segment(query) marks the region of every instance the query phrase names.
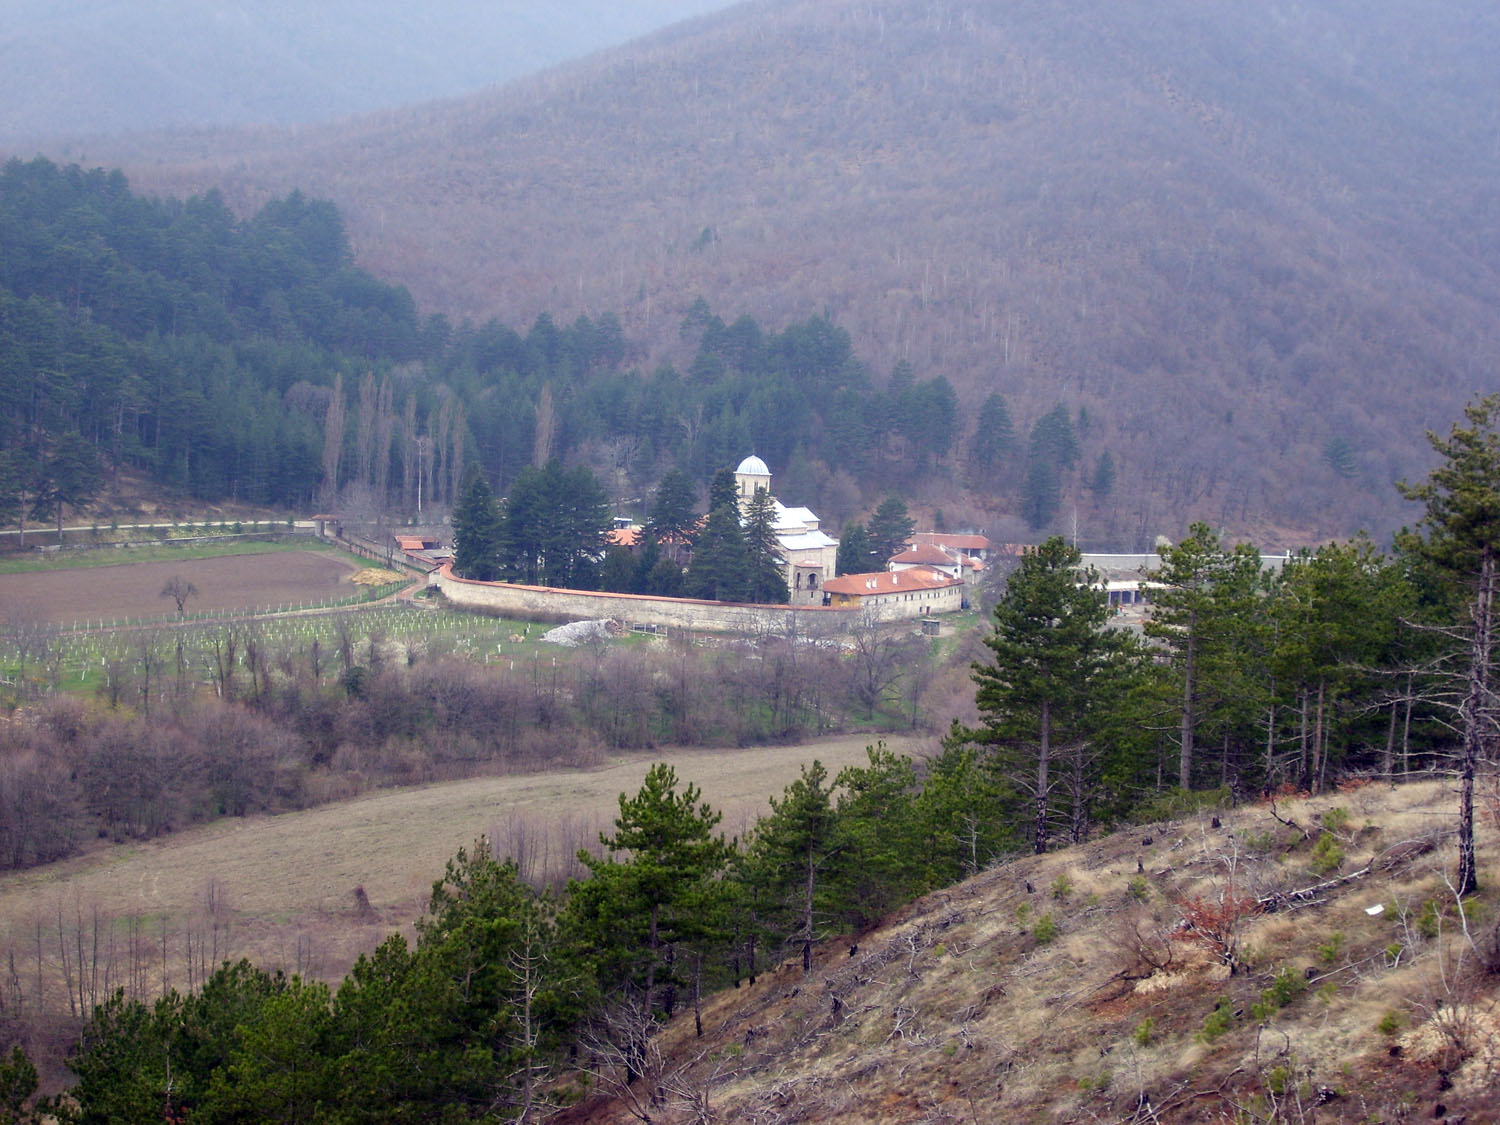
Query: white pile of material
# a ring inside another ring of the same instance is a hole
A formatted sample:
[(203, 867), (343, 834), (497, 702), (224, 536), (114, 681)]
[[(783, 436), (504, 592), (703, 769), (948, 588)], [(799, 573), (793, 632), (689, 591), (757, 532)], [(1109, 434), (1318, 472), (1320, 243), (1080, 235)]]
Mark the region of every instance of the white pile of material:
[(557, 627), (543, 634), (542, 640), (570, 647), (574, 647), (595, 640), (607, 640), (609, 636), (609, 621), (604, 619), (573, 622)]

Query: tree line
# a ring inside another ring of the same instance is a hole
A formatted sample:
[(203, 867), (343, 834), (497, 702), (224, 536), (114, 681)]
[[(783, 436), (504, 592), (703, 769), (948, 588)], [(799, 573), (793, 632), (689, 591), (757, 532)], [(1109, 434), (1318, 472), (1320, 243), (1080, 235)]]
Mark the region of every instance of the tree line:
[[(170, 993), (153, 1002), (120, 994), (94, 1011), (74, 1056), (76, 1119), (85, 1122), (165, 1116), (196, 1121), (537, 1119), (549, 1097), (568, 1092), (548, 1077), (582, 1070), (650, 1110), (672, 1096), (650, 1043), (661, 1020), (698, 1009), (706, 988), (750, 986), (788, 956), (810, 972), (816, 941), (868, 925), (913, 895), (980, 870), (1006, 853), (1084, 839), (1098, 821), (1165, 815), (1202, 800), (1203, 790), (1327, 786), (1352, 770), (1393, 776), (1411, 769), (1453, 768), (1460, 780), (1458, 893), (1477, 887), (1472, 831), (1474, 774), (1492, 761), (1500, 714), (1492, 684), (1496, 538), (1500, 532), (1500, 395), (1478, 401), (1447, 438), (1432, 439), (1443, 461), (1424, 482), (1405, 489), (1426, 511), (1388, 560), (1364, 540), (1306, 551), (1269, 573), (1249, 545), (1226, 546), (1205, 525), (1163, 552), (1145, 641), (1111, 626), (1105, 590), (1058, 537), (1023, 557), (995, 608), (988, 656), (973, 663), (979, 722), (954, 726), (940, 753), (921, 765), (878, 747), (834, 779), (814, 760), (742, 839), (725, 838), (718, 813), (664, 764), (652, 768), (636, 794), (621, 794), (614, 824), (559, 899), (531, 888), (482, 841), (457, 856), (434, 887), (413, 948), (398, 935), (361, 960), (337, 990), (243, 965), (226, 965), (193, 997)], [(25, 1056), (12, 1056), (7, 1087), (28, 1094)]]
[(505, 666), (482, 666), (448, 652), (395, 650), (380, 636), (361, 633), (357, 614), (338, 618), (335, 643), (273, 641), (252, 625), (143, 631), (128, 651), (109, 659), (93, 702), (47, 691), (59, 649), (44, 629), (7, 629), (9, 640), (25, 645), (25, 664), (15, 672), (26, 693), (16, 719), (0, 723), (0, 870), (25, 868), (67, 857), (102, 838), (117, 842), (148, 839), (220, 818), (301, 809), (370, 789), (599, 761), (609, 752), (665, 745), (738, 746), (808, 737), (865, 723), (909, 729), (929, 722), (923, 697), (936, 678), (920, 641), (859, 627), (859, 650), (847, 658), (823, 638), (775, 631), (718, 648), (667, 641), (644, 647), (596, 646), (519, 657)]
[(1022, 558), (994, 612), (989, 661), (975, 665), (981, 725), (954, 728), (951, 744), (982, 748), (1010, 779), (1009, 813), (1030, 824), (1031, 846), (1041, 852), (1052, 839), (1082, 840), (1095, 821), (1140, 808), (1131, 795), (1220, 789), (1237, 796), (1288, 789), (1321, 791), (1351, 771), (1391, 778), (1420, 770), (1453, 768), (1461, 779), (1462, 888), (1473, 886), (1472, 804), (1475, 773), (1493, 754), (1500, 718), (1493, 687), (1495, 554), (1500, 536), (1500, 395), (1472, 404), (1450, 436), (1430, 439), (1443, 461), (1424, 482), (1401, 489), (1426, 507), (1417, 528), (1401, 532), (1389, 557), (1363, 537), (1293, 554), (1278, 568), (1265, 568), (1252, 544), (1228, 544), (1200, 523), (1181, 542), (1160, 548), (1160, 566), (1145, 577), (1151, 604), (1140, 638), (1111, 627), (1106, 593), (1074, 547), (1055, 537)]
[(193, 498), (291, 506), (340, 502), (353, 513), (417, 515), (456, 503), (465, 466), (476, 461), (501, 493), (551, 460), (591, 467), (617, 495), (644, 490), (674, 467), (701, 481), (754, 447), (786, 469), (798, 495), (855, 506), (865, 489), (931, 472), (955, 448), (960, 422), (956, 397), (942, 376), (921, 381), (907, 364), (879, 379), (855, 358), (848, 334), (822, 316), (770, 333), (746, 316), (727, 326), (700, 301), (686, 312), (681, 335), (697, 352), (685, 372), (664, 364), (642, 371), (643, 356), (610, 312), (560, 325), (544, 313), (527, 330), (420, 315), (408, 292), (356, 269), (342, 219), (332, 204), (293, 192), (238, 220), (215, 191), (183, 201), (135, 196), (121, 173), (12, 159), (0, 173), (0, 519), (55, 519), (95, 498), (107, 473), (127, 466)]
[[(117, 992), (89, 1017), (70, 1063), (78, 1082), (52, 1111), (79, 1123), (162, 1118), (204, 1122), (264, 1120), (392, 1121), (536, 1120), (567, 1091), (554, 1080), (569, 1072), (592, 1072), (601, 1083), (657, 1084), (650, 1041), (659, 1021), (680, 1011), (695, 1012), (708, 989), (752, 986), (789, 954), (808, 970), (815, 941), (868, 924), (911, 895), (978, 869), (995, 854), (995, 834), (973, 831), (986, 790), (971, 786), (967, 758), (954, 761), (919, 786), (913, 762), (876, 746), (865, 764), (831, 777), (814, 761), (742, 841), (719, 832), (720, 814), (668, 766), (654, 766), (636, 794), (621, 794), (612, 831), (600, 834), (598, 851), (579, 854), (587, 871), (558, 897), (532, 887), (482, 839), (456, 855), (434, 886), (412, 944), (398, 933), (361, 958), (337, 988), (240, 963), (226, 963), (193, 994), (169, 992), (153, 1000)], [(14, 1113), (31, 1091), (17, 1081)]]

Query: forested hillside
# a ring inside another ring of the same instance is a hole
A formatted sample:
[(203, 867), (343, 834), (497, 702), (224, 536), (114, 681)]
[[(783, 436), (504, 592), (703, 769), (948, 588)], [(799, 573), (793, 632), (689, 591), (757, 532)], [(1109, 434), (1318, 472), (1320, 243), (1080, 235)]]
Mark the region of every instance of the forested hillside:
[[(411, 517), (452, 503), (465, 465), (475, 462), (502, 494), (525, 468), (560, 458), (601, 477), (605, 501), (628, 506), (675, 466), (698, 488), (755, 449), (779, 466), (783, 494), (826, 504), (825, 519), (851, 515), (881, 487), (917, 486), (954, 448), (959, 424), (955, 394), (944, 378), (919, 378), (904, 364), (887, 378), (868, 371), (855, 356), (849, 334), (820, 316), (771, 332), (745, 315), (728, 325), (700, 301), (680, 325), (693, 357), (685, 371), (651, 361), (610, 312), (560, 325), (544, 312), (522, 333), (495, 320), (454, 326), (443, 316), (421, 317), (409, 294), (354, 267), (340, 215), (332, 205), (294, 192), (239, 221), (214, 192), (183, 201), (146, 199), (132, 193), (123, 175), (39, 161), (8, 163), (0, 173), (0, 336), (4, 518), (50, 518), (89, 502), (105, 472), (134, 467), (179, 495), (295, 507), (337, 502), (346, 513)], [(1012, 443), (994, 454), (1021, 464)]]
[[(1022, 433), (1060, 404), (1089, 428), (1093, 454), (1061, 469), (1054, 519), (1070, 526), (1075, 499), (1083, 540), (1141, 545), (1198, 517), (1279, 543), (1292, 528), (1306, 534), (1388, 529), (1406, 518), (1389, 484), (1426, 468), (1420, 436), (1493, 381), (1500, 217), (1494, 206), (1500, 15), (1480, 0), (1367, 5), (1338, 0), (1271, 5), (1173, 0), (1150, 9), (1098, 0), (1065, 8), (1031, 1), (960, 6), (901, 0), (786, 0), (743, 6), (497, 92), (299, 135), (195, 135), (90, 147), (89, 160), (118, 157), (154, 188), (220, 189), (242, 213), (300, 185), (345, 209), (358, 261), (450, 316), (498, 314), (512, 323), (614, 311), (629, 338), (670, 346), (685, 312), (700, 295), (730, 324), (742, 313), (776, 326), (825, 311), (877, 373), (908, 360), (922, 377), (946, 376), (970, 428), (987, 394), (999, 392)], [(969, 482), (994, 513), (1020, 509), (1017, 482), (974, 472), (960, 440), (947, 495)], [(1109, 501), (1095, 508), (1087, 484), (1106, 449), (1117, 477)]]

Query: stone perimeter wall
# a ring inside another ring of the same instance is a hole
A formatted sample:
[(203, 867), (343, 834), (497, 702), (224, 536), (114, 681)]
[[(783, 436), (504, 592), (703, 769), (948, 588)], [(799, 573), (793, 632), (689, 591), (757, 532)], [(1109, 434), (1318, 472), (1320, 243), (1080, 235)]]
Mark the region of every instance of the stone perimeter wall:
[[(859, 608), (732, 604), (701, 600), (560, 589), (462, 579), (453, 575), (449, 563), (429, 577), (429, 584), (441, 591), (451, 603), (507, 616), (552, 621), (608, 618), (626, 623), (705, 631), (733, 632), (838, 631), (868, 615), (879, 621), (914, 616), (913, 612), (900, 612), (900, 603)], [(958, 609), (957, 596), (950, 609)]]

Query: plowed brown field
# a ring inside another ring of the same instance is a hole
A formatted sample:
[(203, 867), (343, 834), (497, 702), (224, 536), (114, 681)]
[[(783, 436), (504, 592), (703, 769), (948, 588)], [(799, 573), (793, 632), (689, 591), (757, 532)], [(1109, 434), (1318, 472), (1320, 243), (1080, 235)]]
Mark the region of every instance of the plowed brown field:
[(164, 585), (174, 574), (195, 585), (199, 593), (187, 602), (188, 613), (254, 609), (329, 600), (358, 592), (349, 579), (362, 566), (334, 553), (308, 550), (225, 557), (137, 563), (0, 575), (0, 617), (11, 607), (24, 607), (35, 617), (66, 625), (77, 622), (161, 616), (175, 612), (175, 602), (160, 595)]

